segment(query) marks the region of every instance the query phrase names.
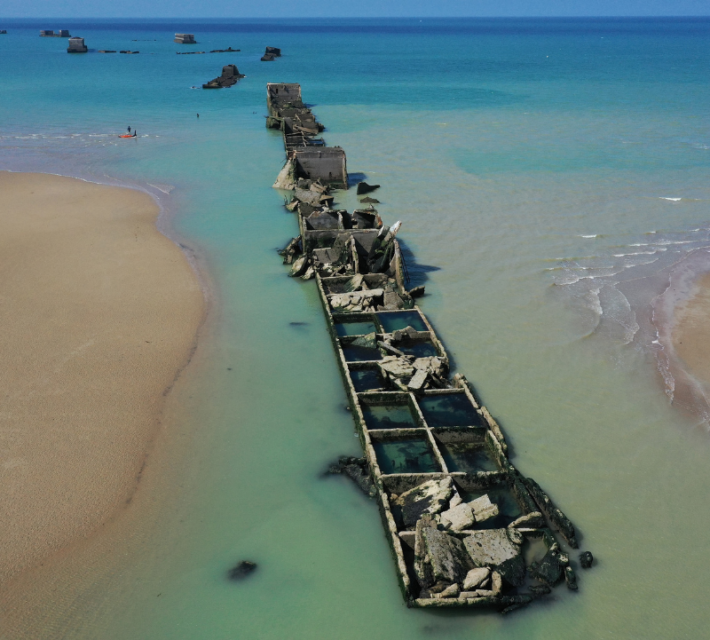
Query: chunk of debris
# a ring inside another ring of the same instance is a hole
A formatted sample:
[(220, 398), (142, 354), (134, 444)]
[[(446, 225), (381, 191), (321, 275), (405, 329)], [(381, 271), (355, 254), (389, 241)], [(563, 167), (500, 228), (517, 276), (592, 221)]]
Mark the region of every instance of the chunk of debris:
[(382, 371), (383, 375), (391, 379), (396, 378), (402, 379), (411, 377), (414, 373), (414, 369), (412, 365), (406, 357), (392, 356), (385, 356), (378, 364)]
[(230, 87), (236, 84), (238, 80), (245, 77), (245, 75), (239, 73), (238, 68), (233, 64), (223, 66), (222, 74), (218, 77), (202, 85), (202, 89), (216, 89)]
[(437, 528), (436, 523), (432, 515), (426, 514), (419, 519), (416, 526), (415, 547), (415, 573), (422, 589), (428, 589), (437, 584), (457, 584), (464, 580), (472, 566), (471, 561), (461, 540)]
[(334, 310), (345, 311), (362, 311), (368, 308), (375, 306), (377, 299), (381, 298), (383, 294), (383, 289), (373, 289), (365, 291), (359, 291), (332, 295), (329, 299), (331, 306)]
[(454, 583), (435, 595), (435, 598), (454, 598), (458, 597), (460, 592), (460, 588), (458, 584)]
[(576, 577), (575, 573), (571, 566), (565, 566), (564, 569), (564, 577), (567, 588), (571, 590), (577, 590), (578, 588)]
[(240, 562), (228, 571), (227, 574), (228, 579), (232, 581), (240, 581), (251, 575), (258, 567), (257, 563), (246, 560)]
[(326, 474), (343, 474), (350, 478), (360, 489), (362, 492), (372, 498), (376, 495), (376, 489), (370, 474), (369, 464), (365, 458), (345, 457), (340, 457), (337, 463), (331, 464), (328, 468)]
[(468, 503), (474, 515), (476, 522), (483, 522), (491, 518), (495, 517), (500, 513), (497, 505), (491, 502), (487, 494), (486, 494)]
[(477, 568), (471, 569), (466, 576), (463, 583), (463, 587), (464, 591), (471, 591), (486, 586), (491, 574), (491, 571), (489, 567), (481, 567)]
[(496, 569), (505, 581), (514, 586), (521, 586), (524, 580), (525, 572), (525, 566), (521, 551), (520, 545), (513, 542), (509, 536), (507, 529), (477, 530), (464, 538), (464, 544), (475, 567), (482, 567), (486, 566)]
[(447, 477), (439, 480), (431, 480), (423, 483), (399, 495), (393, 503), (400, 508), (404, 525), (409, 528), (415, 525), (424, 514), (436, 514), (440, 512), (446, 507), (453, 490), (451, 477)]
[(308, 267), (308, 255), (303, 255), (295, 260), (289, 273), (289, 277), (297, 277), (303, 275)]
[(371, 185), (363, 181), (357, 184), (356, 191), (357, 195), (361, 195), (369, 193), (374, 191), (380, 187), (380, 185)]
[(540, 528), (545, 526), (545, 522), (544, 518), (540, 512), (533, 512), (519, 517), (508, 525), (509, 528)]
[(563, 567), (559, 560), (559, 556), (557, 551), (551, 547), (539, 563), (532, 563), (530, 569), (531, 576), (544, 583), (554, 587), (563, 577)]
[(380, 202), (379, 200), (366, 196), (366, 197), (361, 199), (360, 202), (362, 203), (379, 204)]
[(374, 332), (372, 333), (363, 335), (358, 337), (350, 343), (350, 345), (365, 348), (373, 349), (377, 348), (376, 334)]
[(408, 291), (410, 297), (415, 298), (422, 297), (425, 293), (425, 286), (418, 286)]
[(473, 512), (470, 505), (466, 503), (462, 503), (457, 506), (442, 512), (440, 516), (442, 525), (448, 529), (455, 531), (460, 531), (472, 527), (475, 521)]
[(587, 551), (581, 553), (579, 557), (580, 564), (583, 569), (591, 568), (594, 561), (594, 558), (591, 552)]
[(415, 391), (422, 389), (425, 385), (428, 374), (427, 370), (423, 369), (417, 369), (415, 374), (412, 377), (407, 386), (410, 390)]

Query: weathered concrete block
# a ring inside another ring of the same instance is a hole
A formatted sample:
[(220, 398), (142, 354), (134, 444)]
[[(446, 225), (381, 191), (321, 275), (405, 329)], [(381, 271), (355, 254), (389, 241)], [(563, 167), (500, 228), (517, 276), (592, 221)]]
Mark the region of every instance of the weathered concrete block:
[(444, 526), (454, 531), (460, 531), (472, 527), (474, 523), (474, 515), (470, 505), (471, 504), (463, 503), (455, 507), (441, 513), (441, 521)]
[(480, 567), (488, 566), (498, 571), (504, 580), (514, 586), (519, 586), (523, 583), (525, 571), (524, 561), (521, 552), (520, 546), (512, 542), (505, 529), (496, 529), (492, 530), (475, 531), (464, 539), (464, 544), (475, 566)]
[(440, 513), (446, 506), (453, 491), (451, 478), (447, 477), (439, 480), (430, 480), (401, 494), (394, 502), (401, 510), (403, 523), (407, 527), (414, 526), (423, 515)]

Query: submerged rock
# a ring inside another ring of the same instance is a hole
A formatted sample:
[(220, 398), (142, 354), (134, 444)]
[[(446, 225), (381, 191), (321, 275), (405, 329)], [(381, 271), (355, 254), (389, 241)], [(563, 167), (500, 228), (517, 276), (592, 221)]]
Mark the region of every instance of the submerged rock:
[(558, 551), (550, 549), (545, 555), (539, 563), (533, 563), (530, 572), (533, 577), (546, 584), (553, 586), (561, 580), (563, 575), (563, 566), (560, 561)]
[(569, 566), (564, 567), (564, 576), (567, 588), (571, 590), (577, 590), (578, 588), (575, 571)]
[(380, 187), (380, 185), (371, 185), (365, 182), (360, 182), (357, 186), (356, 191), (357, 195), (361, 195), (369, 193), (374, 191)]
[(592, 553), (588, 551), (584, 551), (586, 552), (581, 553), (579, 557), (580, 564), (583, 569), (587, 569), (591, 567), (594, 561)]
[(258, 567), (257, 563), (246, 560), (240, 562), (228, 571), (227, 574), (228, 579), (232, 581), (239, 581), (244, 579), (253, 573)]

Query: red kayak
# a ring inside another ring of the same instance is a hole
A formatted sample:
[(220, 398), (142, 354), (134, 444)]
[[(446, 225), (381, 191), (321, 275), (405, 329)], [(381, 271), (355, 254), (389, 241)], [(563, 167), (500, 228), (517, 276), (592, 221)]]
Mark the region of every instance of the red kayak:
[(134, 133), (135, 134), (124, 134), (117, 137), (121, 138), (133, 138), (138, 136)]

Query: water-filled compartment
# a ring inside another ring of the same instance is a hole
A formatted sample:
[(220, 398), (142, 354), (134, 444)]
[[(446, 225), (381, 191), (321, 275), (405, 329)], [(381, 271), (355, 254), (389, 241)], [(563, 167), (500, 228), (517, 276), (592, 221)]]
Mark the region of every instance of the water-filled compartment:
[(366, 425), (371, 430), (396, 429), (410, 429), (419, 428), (411, 409), (407, 403), (396, 403), (378, 404), (362, 403), (361, 406)]
[(464, 392), (454, 394), (447, 394), (425, 395), (420, 397), (416, 400), (429, 427), (479, 426), (484, 426), (482, 419)]
[(362, 369), (350, 369), (349, 373), (356, 392), (360, 393), (373, 390), (381, 389), (383, 385), (382, 379), (378, 370), (373, 368), (364, 368)]
[(459, 493), (462, 499), (466, 502), (472, 501), (484, 495), (488, 495), (490, 501), (498, 506), (499, 514), (495, 517), (474, 525), (476, 529), (492, 529), (505, 528), (512, 522), (521, 516), (523, 512), (519, 504), (508, 487), (504, 485), (500, 485), (495, 487), (464, 490), (459, 489)]
[(397, 330), (401, 330), (405, 329), (409, 326), (418, 331), (427, 331), (429, 330), (418, 311), (409, 310), (411, 311), (405, 311), (378, 313), (378, 318), (382, 326), (385, 333), (391, 333)]
[(346, 344), (342, 344), (342, 348), (346, 361), (350, 362), (373, 361), (382, 359), (382, 355), (379, 349)]
[(442, 471), (433, 453), (426, 437), (412, 437), (386, 441), (372, 442), (380, 469), (383, 474), (410, 473), (437, 473)]
[(361, 320), (360, 321), (340, 322), (335, 324), (336, 333), (340, 337), (364, 335), (377, 332), (378, 329), (373, 321)]
[(408, 344), (397, 344), (397, 348), (405, 354), (419, 358), (420, 357), (435, 357), (439, 355), (433, 343), (426, 341), (415, 341)]
[(499, 470), (496, 464), (489, 456), (484, 443), (480, 442), (439, 442), (439, 449), (450, 472), (462, 472), (473, 473)]

